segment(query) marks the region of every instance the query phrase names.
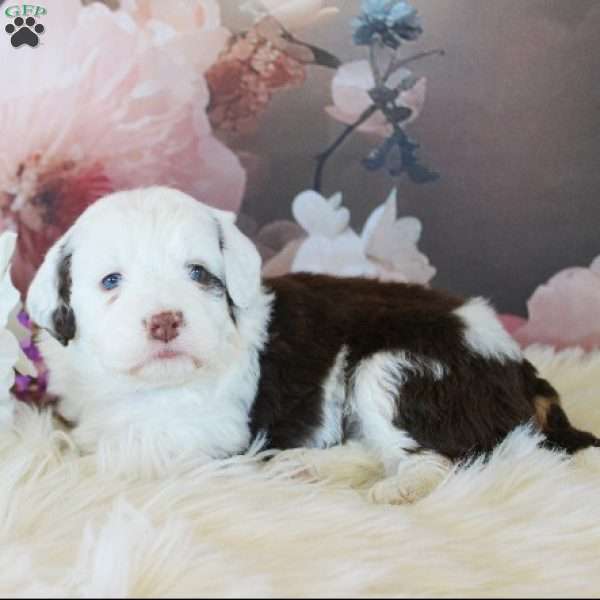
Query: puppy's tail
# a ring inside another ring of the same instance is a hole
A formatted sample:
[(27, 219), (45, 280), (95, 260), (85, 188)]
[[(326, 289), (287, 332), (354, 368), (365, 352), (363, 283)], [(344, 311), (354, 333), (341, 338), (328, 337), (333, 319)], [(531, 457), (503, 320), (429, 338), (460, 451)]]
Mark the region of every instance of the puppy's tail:
[(576, 429), (570, 423), (566, 414), (561, 406), (558, 394), (548, 382), (538, 377), (536, 395), (534, 399), (535, 415), (536, 420), (541, 430), (546, 435), (546, 440), (543, 445), (548, 448), (558, 450), (563, 450), (570, 454), (591, 447), (600, 447), (600, 439), (590, 433)]

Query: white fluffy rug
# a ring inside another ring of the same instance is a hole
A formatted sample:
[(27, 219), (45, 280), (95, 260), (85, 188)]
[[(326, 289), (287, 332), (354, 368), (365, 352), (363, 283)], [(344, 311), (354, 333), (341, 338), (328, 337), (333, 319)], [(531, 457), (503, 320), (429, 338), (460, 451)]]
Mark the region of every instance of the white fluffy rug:
[[(596, 596), (600, 594), (600, 449), (587, 450), (573, 460), (536, 448), (535, 441), (526, 431), (517, 432), (497, 451), (488, 465), (476, 464), (452, 474), (431, 496), (411, 506), (369, 505), (364, 492), (379, 475), (379, 465), (359, 447), (340, 448), (301, 455), (293, 452), (266, 466), (256, 458), (242, 457), (204, 467), (185, 463), (169, 476), (156, 479), (148, 475), (117, 476), (112, 461), (79, 456), (66, 434), (53, 430), (48, 417), (23, 409), (14, 432), (0, 435), (0, 532), (0, 596), (243, 596), (294, 597), (401, 596)], [(574, 423), (600, 434), (600, 353), (586, 356), (574, 350), (555, 355), (549, 350), (531, 348), (528, 356), (564, 395), (564, 403)], [(323, 483), (307, 483), (302, 463), (331, 478)]]

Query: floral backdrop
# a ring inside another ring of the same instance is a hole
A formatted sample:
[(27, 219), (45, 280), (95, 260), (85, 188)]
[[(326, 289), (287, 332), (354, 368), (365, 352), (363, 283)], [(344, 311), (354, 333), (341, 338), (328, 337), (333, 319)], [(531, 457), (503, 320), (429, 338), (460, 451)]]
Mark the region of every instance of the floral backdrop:
[[(0, 235), (0, 329), (2, 340), (19, 338), (21, 350), (5, 340), (0, 356), (0, 383), (28, 397), (42, 398), (46, 373), (31, 337), (31, 326), (7, 275), (23, 295), (47, 248), (89, 204), (113, 190), (156, 184), (175, 186), (208, 203), (238, 213), (238, 224), (255, 241), (263, 257), (266, 276), (302, 270), (426, 284), (489, 297), (504, 314), (504, 323), (520, 342), (592, 348), (600, 344), (600, 276), (597, 195), (600, 177), (596, 164), (600, 144), (597, 85), (600, 5), (589, 0), (474, 3), (467, 0), (241, 0), (47, 0), (29, 8), (8, 0), (0, 1), (4, 31), (0, 43), (4, 82), (0, 94)], [(26, 26), (38, 33), (36, 43), (16, 45), (15, 31)], [(20, 355), (15, 381), (10, 372)]]

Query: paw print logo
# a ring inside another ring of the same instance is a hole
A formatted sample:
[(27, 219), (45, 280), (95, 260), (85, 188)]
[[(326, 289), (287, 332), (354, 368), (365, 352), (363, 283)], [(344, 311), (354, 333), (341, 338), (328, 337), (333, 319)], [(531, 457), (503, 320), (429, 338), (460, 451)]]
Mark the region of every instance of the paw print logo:
[(5, 30), (7, 34), (11, 35), (10, 39), (12, 46), (16, 48), (24, 45), (28, 45), (35, 48), (39, 42), (39, 34), (44, 33), (45, 29), (42, 24), (36, 24), (36, 20), (30, 16), (25, 20), (21, 17), (16, 17), (13, 22), (13, 24), (6, 25)]

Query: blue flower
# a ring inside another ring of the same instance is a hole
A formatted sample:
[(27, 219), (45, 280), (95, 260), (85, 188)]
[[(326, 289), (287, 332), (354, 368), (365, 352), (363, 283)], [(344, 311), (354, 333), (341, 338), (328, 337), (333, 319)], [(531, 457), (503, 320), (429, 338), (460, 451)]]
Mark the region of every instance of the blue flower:
[(416, 9), (404, 0), (363, 0), (360, 14), (353, 22), (353, 40), (358, 45), (371, 45), (376, 39), (380, 39), (386, 46), (396, 49), (405, 41), (413, 41), (421, 35), (422, 29)]
[(369, 171), (376, 171), (385, 168), (390, 175), (398, 177), (406, 173), (413, 183), (423, 184), (435, 181), (439, 178), (439, 174), (420, 163), (417, 154), (419, 145), (407, 136), (401, 128), (396, 127), (394, 132), (378, 146), (372, 150), (367, 157), (363, 159), (362, 163)]

